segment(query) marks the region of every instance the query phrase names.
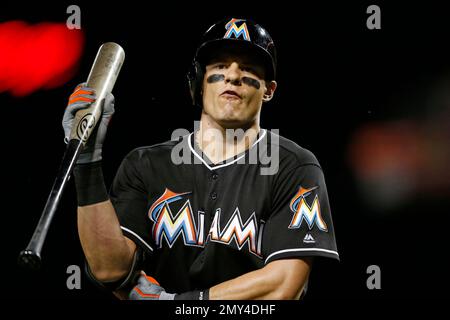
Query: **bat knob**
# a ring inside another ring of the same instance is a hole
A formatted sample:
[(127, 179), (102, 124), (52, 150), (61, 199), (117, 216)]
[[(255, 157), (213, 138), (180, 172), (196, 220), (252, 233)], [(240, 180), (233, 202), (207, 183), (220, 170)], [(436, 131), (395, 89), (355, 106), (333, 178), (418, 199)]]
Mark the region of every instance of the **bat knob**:
[(18, 264), (22, 267), (33, 270), (39, 270), (41, 267), (41, 258), (39, 253), (29, 250), (25, 249), (27, 250), (25, 250), (21, 251), (20, 255), (19, 253)]

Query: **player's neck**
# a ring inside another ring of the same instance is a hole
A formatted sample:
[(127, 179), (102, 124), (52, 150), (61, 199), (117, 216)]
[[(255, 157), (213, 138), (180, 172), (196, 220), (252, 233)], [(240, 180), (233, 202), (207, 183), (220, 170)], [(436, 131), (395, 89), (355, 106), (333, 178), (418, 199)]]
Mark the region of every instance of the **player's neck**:
[(246, 151), (252, 145), (256, 139), (260, 130), (259, 121), (253, 122), (242, 128), (227, 128), (222, 126), (205, 114), (202, 114), (199, 130), (195, 134), (195, 140), (198, 146), (202, 151), (214, 164), (219, 163), (225, 160), (230, 159), (239, 154)]

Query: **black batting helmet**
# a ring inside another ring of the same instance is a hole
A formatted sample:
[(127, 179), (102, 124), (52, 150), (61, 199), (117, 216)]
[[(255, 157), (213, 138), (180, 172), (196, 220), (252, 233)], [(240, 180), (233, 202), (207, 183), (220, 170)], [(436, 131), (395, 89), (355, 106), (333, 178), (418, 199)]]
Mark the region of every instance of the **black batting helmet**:
[(222, 49), (239, 47), (250, 50), (264, 65), (266, 73), (265, 80), (274, 80), (276, 73), (276, 51), (274, 43), (269, 33), (261, 26), (251, 20), (231, 18), (232, 19), (225, 19), (211, 26), (204, 34), (198, 47), (190, 70), (187, 75), (190, 92), (194, 105), (202, 105), (201, 91), (206, 61), (213, 56), (217, 52)]

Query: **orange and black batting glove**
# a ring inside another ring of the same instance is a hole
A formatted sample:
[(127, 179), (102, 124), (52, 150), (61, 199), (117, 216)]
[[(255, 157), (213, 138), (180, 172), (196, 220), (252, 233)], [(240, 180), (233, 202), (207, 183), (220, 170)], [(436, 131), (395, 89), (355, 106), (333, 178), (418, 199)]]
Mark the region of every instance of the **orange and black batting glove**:
[(129, 295), (129, 300), (174, 300), (175, 294), (171, 294), (167, 293), (153, 277), (148, 276), (141, 270), (141, 274), (138, 280), (138, 284), (132, 289)]
[(132, 289), (129, 295), (129, 300), (209, 300), (209, 290), (203, 291), (191, 291), (180, 294), (175, 294), (167, 293), (153, 277), (148, 276), (141, 270), (141, 274), (138, 280), (138, 284)]
[[(114, 113), (114, 96), (109, 94), (101, 101), (102, 113), (101, 118), (97, 123), (96, 127), (87, 141), (78, 157), (74, 171), (75, 182), (77, 193), (78, 206), (84, 206), (105, 201), (109, 198), (108, 194), (104, 181), (101, 164), (102, 156), (102, 147), (106, 134), (108, 125)], [(83, 109), (89, 108), (96, 100), (96, 93), (94, 89), (87, 87), (85, 83), (78, 84), (69, 98), (68, 104), (65, 110), (62, 122), (65, 136), (65, 142), (68, 143), (70, 138), (78, 139), (75, 137), (71, 137), (73, 126), (77, 126), (77, 129), (83, 130), (84, 121), (75, 122), (75, 117), (77, 112)]]
[[(77, 161), (77, 164), (84, 164), (99, 161), (102, 159), (102, 147), (106, 134), (108, 125), (115, 111), (114, 106), (115, 100), (113, 95), (109, 93), (102, 102), (102, 116), (94, 131), (89, 138), (80, 155)], [(96, 94), (95, 89), (86, 86), (86, 83), (82, 83), (77, 85), (73, 93), (70, 95), (67, 107), (64, 113), (62, 124), (65, 135), (65, 142), (68, 143), (73, 126), (78, 124), (74, 124), (75, 116), (78, 111), (84, 109), (89, 108), (96, 100)]]

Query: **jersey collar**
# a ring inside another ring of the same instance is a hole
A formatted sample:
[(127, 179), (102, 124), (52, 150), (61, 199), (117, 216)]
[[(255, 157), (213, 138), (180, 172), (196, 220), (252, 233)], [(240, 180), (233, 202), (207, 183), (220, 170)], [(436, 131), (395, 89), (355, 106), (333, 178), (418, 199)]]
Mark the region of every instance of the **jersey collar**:
[(258, 132), (257, 138), (250, 148), (239, 154), (233, 157), (233, 160), (227, 159), (222, 162), (217, 164), (213, 164), (208, 158), (200, 149), (195, 142), (194, 136), (194, 132), (190, 133), (188, 137), (188, 142), (189, 148), (195, 157), (196, 157), (210, 170), (214, 170), (228, 166), (233, 164), (237, 162), (241, 159), (246, 156), (246, 154), (260, 142), (267, 135), (267, 130), (262, 129)]

